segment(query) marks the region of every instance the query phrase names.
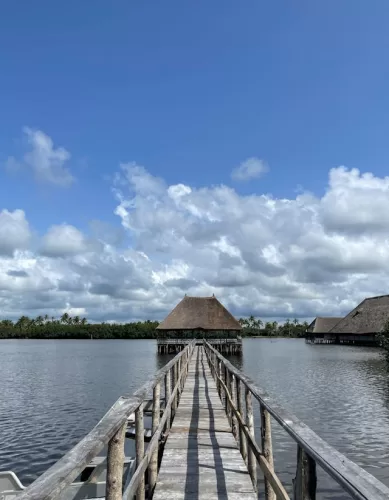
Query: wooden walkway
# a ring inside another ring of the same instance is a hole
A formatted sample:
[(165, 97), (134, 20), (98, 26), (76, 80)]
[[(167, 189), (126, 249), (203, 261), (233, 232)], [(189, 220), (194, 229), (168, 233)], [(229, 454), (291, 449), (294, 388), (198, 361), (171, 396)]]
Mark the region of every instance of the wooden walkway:
[(243, 498), (250, 500), (256, 499), (251, 480), (239, 450), (221, 402), (202, 347), (196, 347), (190, 363), (188, 376), (165, 448), (153, 500), (193, 500), (197, 499), (216, 500), (237, 500)]

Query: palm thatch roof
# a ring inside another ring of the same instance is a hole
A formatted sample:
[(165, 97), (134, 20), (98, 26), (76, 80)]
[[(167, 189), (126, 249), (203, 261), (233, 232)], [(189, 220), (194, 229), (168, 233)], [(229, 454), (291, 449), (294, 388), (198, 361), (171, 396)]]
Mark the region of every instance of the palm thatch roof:
[(340, 317), (316, 317), (313, 321), (309, 326), (308, 328), (308, 332), (313, 333), (327, 333), (338, 323), (344, 318)]
[(236, 331), (242, 329), (241, 325), (232, 315), (218, 300), (215, 296), (209, 297), (191, 297), (185, 296), (179, 303), (161, 323), (157, 328), (159, 330), (196, 330), (200, 329), (207, 330), (224, 330)]
[(330, 330), (331, 333), (340, 334), (371, 334), (378, 333), (383, 330), (389, 318), (389, 295), (383, 295), (364, 299), (361, 303), (346, 316)]

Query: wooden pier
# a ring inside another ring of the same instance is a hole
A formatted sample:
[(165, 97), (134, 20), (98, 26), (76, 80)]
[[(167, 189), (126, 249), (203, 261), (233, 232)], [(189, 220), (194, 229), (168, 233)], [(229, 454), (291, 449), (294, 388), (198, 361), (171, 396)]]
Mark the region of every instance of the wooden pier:
[[(322, 467), (350, 497), (357, 500), (388, 500), (389, 488), (333, 448), (296, 417), (284, 409), (243, 373), (236, 368), (207, 342), (192, 341), (133, 395), (121, 397), (88, 435), (32, 484), (17, 496), (18, 500), (71, 500), (105, 498), (109, 500), (182, 500), (237, 500), (241, 498), (258, 499), (258, 472), (264, 477), (264, 493), (260, 497), (268, 500), (290, 500), (288, 492), (293, 490), (293, 500), (315, 500), (317, 487), (316, 467)], [(297, 459), (296, 474), (292, 485), (282, 485), (274, 467), (272, 444), (272, 422), (280, 425), (296, 443)], [(135, 414), (136, 463), (129, 475), (125, 465), (133, 463), (123, 454), (129, 418)], [(96, 471), (75, 491), (73, 482), (104, 448), (107, 445), (107, 458), (100, 460)], [(145, 446), (144, 406), (152, 409), (151, 441)], [(258, 402), (261, 430), (258, 443), (255, 436), (253, 400)]]
[(158, 500), (194, 500), (199, 498), (214, 499), (238, 499), (243, 497), (248, 500), (256, 499), (251, 479), (234, 437), (209, 367), (204, 351), (201, 347), (197, 347), (190, 363), (188, 376), (164, 451), (155, 493), (153, 499)]

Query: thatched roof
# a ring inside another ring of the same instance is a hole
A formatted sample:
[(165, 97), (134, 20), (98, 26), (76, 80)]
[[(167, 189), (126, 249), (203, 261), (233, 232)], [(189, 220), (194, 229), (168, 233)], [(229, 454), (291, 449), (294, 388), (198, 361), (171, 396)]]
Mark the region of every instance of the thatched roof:
[(365, 299), (336, 325), (331, 329), (330, 333), (341, 334), (368, 334), (377, 333), (383, 330), (387, 321), (389, 320), (389, 295), (384, 295)]
[(236, 331), (242, 328), (240, 324), (222, 304), (214, 296), (210, 297), (191, 297), (185, 296), (181, 301), (170, 313), (165, 319), (157, 328), (159, 330), (195, 330), (199, 329), (210, 330), (231, 330)]
[(337, 323), (343, 319), (342, 317), (316, 317), (313, 322), (309, 325), (308, 330), (308, 332), (315, 333), (326, 333), (330, 331)]

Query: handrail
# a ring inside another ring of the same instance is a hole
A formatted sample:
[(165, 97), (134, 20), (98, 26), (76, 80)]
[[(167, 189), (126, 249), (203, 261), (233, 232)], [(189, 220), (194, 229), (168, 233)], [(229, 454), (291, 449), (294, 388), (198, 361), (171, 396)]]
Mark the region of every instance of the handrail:
[[(55, 500), (65, 488), (70, 485), (99, 452), (108, 444), (107, 467), (107, 483), (106, 499), (111, 500), (122, 499), (122, 487), (125, 431), (127, 426), (127, 420), (130, 415), (136, 413), (136, 429), (137, 469), (144, 466), (144, 459), (147, 455), (147, 466), (150, 462), (150, 474), (155, 477), (156, 465), (158, 461), (158, 443), (163, 431), (170, 431), (171, 417), (177, 407), (179, 398), (187, 372), (188, 364), (194, 349), (195, 341), (193, 341), (171, 360), (132, 395), (120, 397), (92, 430), (76, 445), (28, 487), (18, 496), (19, 500)], [(145, 456), (144, 449), (143, 403), (152, 390), (153, 392), (153, 436)], [(160, 423), (160, 388), (161, 382), (165, 382), (165, 406), (163, 415)], [(139, 480), (139, 498), (144, 498), (144, 475)]]
[[(205, 349), (212, 373), (215, 378), (220, 393), (224, 394), (227, 412), (230, 416), (231, 424), (239, 423), (239, 439), (241, 443), (241, 450), (247, 444), (257, 459), (265, 458), (267, 462), (272, 461), (270, 415), (279, 423), (298, 445), (298, 461), (296, 477), (294, 484), (295, 499), (314, 500), (316, 492), (316, 463), (329, 474), (352, 498), (359, 500), (387, 500), (389, 496), (389, 488), (338, 451), (321, 438), (311, 429), (293, 414), (286, 410), (248, 377), (234, 366), (206, 341), (204, 340)], [(249, 426), (243, 422), (240, 395), (240, 382), (245, 386), (246, 392), (251, 394), (260, 404), (262, 421), (261, 429), (262, 435), (262, 449), (261, 453), (255, 442), (253, 432), (249, 434)], [(265, 473), (266, 498), (274, 498), (274, 489), (267, 482), (271, 475)], [(256, 474), (255, 470), (249, 464), (249, 472)], [(242, 433), (244, 434), (246, 443), (242, 442)], [(224, 377), (220, 376), (224, 368)], [(264, 469), (259, 461), (260, 468)]]

